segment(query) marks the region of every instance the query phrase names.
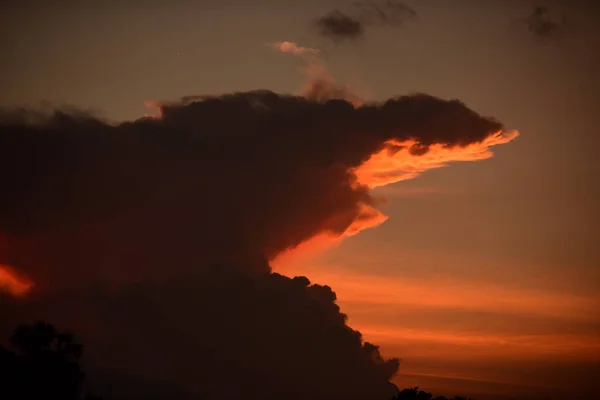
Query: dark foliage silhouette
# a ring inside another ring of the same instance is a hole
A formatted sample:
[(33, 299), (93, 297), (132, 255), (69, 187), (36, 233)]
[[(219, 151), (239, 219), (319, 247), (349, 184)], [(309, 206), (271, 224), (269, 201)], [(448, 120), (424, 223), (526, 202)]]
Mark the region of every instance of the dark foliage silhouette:
[(83, 397), (85, 375), (79, 363), (82, 353), (82, 345), (78, 343), (71, 332), (58, 332), (53, 325), (40, 321), (30, 325), (19, 325), (14, 331), (10, 339), (10, 345), (14, 350), (10, 350), (0, 346), (0, 399), (7, 400), (55, 399), (68, 400), (98, 400), (99, 398), (88, 393)]
[(473, 399), (464, 397), (456, 396), (450, 398), (443, 396), (439, 396), (435, 397), (430, 393), (420, 390), (419, 391), (419, 387), (414, 387), (401, 390), (392, 400), (475, 400)]

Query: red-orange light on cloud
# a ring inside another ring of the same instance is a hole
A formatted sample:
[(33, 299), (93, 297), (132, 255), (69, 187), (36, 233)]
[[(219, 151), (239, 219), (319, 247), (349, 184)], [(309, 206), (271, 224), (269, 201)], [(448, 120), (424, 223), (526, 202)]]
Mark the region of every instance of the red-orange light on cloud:
[(16, 272), (11, 268), (7, 266), (0, 264), (0, 292), (7, 292), (14, 296), (21, 296), (27, 294), (32, 287), (34, 285), (16, 274)]
[(312, 237), (294, 248), (288, 249), (278, 254), (274, 259), (270, 260), (275, 267), (284, 266), (292, 260), (297, 261), (303, 257), (310, 257), (334, 246), (346, 238), (353, 236), (363, 230), (375, 227), (386, 221), (388, 217), (375, 208), (369, 205), (362, 204), (358, 216), (345, 230), (341, 235), (332, 233), (322, 233)]
[(491, 146), (508, 143), (518, 136), (518, 131), (507, 131), (494, 134), (477, 143), (473, 143), (463, 147), (459, 146), (449, 147), (439, 144), (432, 144), (425, 154), (417, 155), (410, 154), (410, 148), (418, 143), (414, 141), (399, 142), (394, 140), (388, 141), (383, 150), (373, 156), (354, 171), (359, 183), (373, 188), (414, 178), (421, 173), (427, 170), (446, 166), (448, 162), (461, 161), (476, 161), (489, 158), (494, 155), (490, 150)]
[[(463, 161), (474, 161), (486, 159), (492, 157), (491, 146), (508, 143), (517, 137), (519, 133), (515, 131), (497, 132), (480, 142), (464, 146), (446, 147), (440, 144), (431, 145), (425, 154), (417, 155), (410, 154), (410, 147), (419, 143), (412, 141), (400, 142), (392, 140), (388, 141), (383, 149), (370, 157), (367, 161), (353, 171), (359, 184), (374, 188), (414, 178), (427, 170), (446, 166), (448, 162)], [(389, 219), (386, 215), (370, 205), (362, 204), (360, 214), (341, 235), (327, 234), (320, 234), (306, 241), (295, 248), (284, 251), (271, 260), (276, 269), (284, 270), (289, 263), (305, 257), (310, 257), (366, 229), (376, 227)]]

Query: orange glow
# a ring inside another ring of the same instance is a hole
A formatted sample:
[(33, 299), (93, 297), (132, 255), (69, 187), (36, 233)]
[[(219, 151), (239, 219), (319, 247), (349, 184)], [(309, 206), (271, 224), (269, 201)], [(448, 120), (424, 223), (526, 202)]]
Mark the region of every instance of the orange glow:
[[(286, 263), (275, 263), (276, 268), (287, 275), (304, 275), (318, 283), (327, 283), (333, 286), (342, 304), (346, 303), (345, 307), (350, 309), (359, 303), (372, 305), (378, 308), (384, 306), (393, 306), (467, 310), (536, 315), (555, 317), (589, 318), (595, 316), (600, 298), (579, 297), (551, 292), (510, 288), (498, 285), (479, 283), (475, 285), (471, 282), (462, 282), (449, 279), (423, 280), (398, 277), (384, 277), (353, 273), (338, 267), (311, 264), (310, 268), (294, 259)], [(425, 297), (422, 293), (429, 293)]]
[(389, 218), (383, 214), (379, 211), (373, 207), (368, 205), (362, 204), (360, 212), (358, 216), (352, 223), (344, 232), (342, 235), (342, 238), (354, 236), (356, 234), (365, 229), (375, 227), (386, 221)]
[(14, 296), (22, 296), (28, 293), (31, 288), (32, 288), (33, 284), (17, 274), (13, 269), (5, 265), (0, 264), (0, 292), (7, 292)]
[[(349, 317), (349, 325), (362, 333), (365, 339), (381, 345), (385, 352), (402, 356), (407, 360), (423, 359), (446, 360), (471, 360), (478, 357), (511, 360), (532, 360), (553, 359), (598, 362), (600, 358), (600, 339), (594, 329), (564, 330), (565, 324), (589, 325), (594, 322), (600, 298), (563, 293), (551, 290), (537, 290), (484, 282), (476, 283), (441, 277), (421, 279), (398, 276), (379, 276), (349, 271), (340, 267), (319, 262), (318, 258), (299, 260), (295, 258), (274, 264), (277, 271), (289, 276), (305, 275), (314, 283), (328, 284), (336, 291), (339, 305)], [(499, 326), (463, 323), (460, 319), (449, 323), (445, 318), (436, 321), (437, 315), (442, 316), (448, 312), (455, 313), (497, 315)], [(521, 326), (522, 319), (546, 322), (541, 332), (534, 323), (531, 328)], [(424, 315), (415, 321), (410, 319), (415, 315)]]
[(149, 112), (144, 115), (145, 118), (160, 119), (162, 118), (162, 105), (160, 102), (154, 101), (145, 101), (144, 104), (145, 108), (148, 109)]
[(321, 53), (316, 49), (301, 46), (294, 42), (288, 41), (281, 41), (283, 42), (278, 42), (270, 44), (270, 46), (284, 53), (288, 53), (299, 56), (302, 55), (317, 55)]
[[(439, 144), (431, 145), (428, 152), (422, 155), (412, 155), (409, 151), (411, 146), (418, 143), (414, 141), (399, 142), (392, 140), (387, 142), (385, 148), (372, 156), (364, 163), (353, 171), (357, 178), (357, 182), (371, 188), (375, 188), (414, 178), (427, 170), (446, 166), (448, 162), (459, 161), (476, 161), (492, 157), (491, 146), (508, 143), (518, 136), (517, 130), (507, 132), (499, 132), (486, 138), (482, 141), (465, 146), (445, 147)], [(388, 217), (373, 207), (363, 204), (359, 215), (342, 235), (322, 234), (308, 240), (295, 248), (287, 250), (280, 254), (272, 261), (277, 268), (284, 268), (287, 264), (300, 258), (313, 256), (347, 237), (353, 236), (363, 230), (377, 226), (386, 221)], [(390, 152), (390, 147), (403, 146), (401, 150), (394, 153)]]
[[(364, 336), (382, 345), (402, 343), (406, 346), (409, 342), (413, 346), (428, 344), (455, 345), (462, 347), (461, 351), (467, 348), (480, 352), (484, 351), (486, 355), (505, 358), (523, 359), (527, 357), (553, 356), (562, 358), (566, 357), (579, 360), (597, 361), (600, 353), (600, 339), (593, 335), (571, 334), (538, 334), (534, 335), (518, 334), (470, 334), (466, 332), (462, 332), (416, 329), (412, 329), (394, 326), (365, 325), (358, 328)], [(446, 357), (458, 356), (460, 354), (452, 354), (452, 349), (444, 349)], [(437, 348), (435, 357), (442, 357)]]
[[(506, 132), (499, 132), (486, 138), (478, 143), (473, 143), (463, 147), (458, 146), (448, 147), (438, 144), (431, 145), (427, 153), (420, 155), (412, 155), (409, 150), (411, 146), (420, 144), (414, 140), (402, 142), (391, 140), (387, 142), (385, 148), (373, 156), (362, 165), (354, 171), (359, 183), (373, 188), (397, 182), (414, 178), (426, 170), (443, 167), (449, 162), (458, 161), (475, 161), (490, 158), (493, 154), (489, 148), (496, 145), (508, 143), (518, 136), (518, 131), (510, 131)], [(400, 150), (392, 154), (391, 150), (399, 148), (396, 146), (403, 146)]]
[(319, 234), (302, 243), (298, 246), (286, 250), (280, 253), (271, 261), (273, 265), (284, 266), (294, 262), (301, 262), (311, 257), (315, 256), (339, 243), (345, 238), (353, 236), (363, 230), (377, 226), (386, 221), (389, 218), (373, 207), (365, 204), (361, 204), (361, 209), (358, 216), (344, 232), (340, 235), (328, 232)]

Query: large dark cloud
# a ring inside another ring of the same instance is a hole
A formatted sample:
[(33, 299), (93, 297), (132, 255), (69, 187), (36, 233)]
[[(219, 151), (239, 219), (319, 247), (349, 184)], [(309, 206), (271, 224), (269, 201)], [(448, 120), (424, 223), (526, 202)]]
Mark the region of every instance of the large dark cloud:
[(416, 11), (410, 7), (400, 2), (394, 0), (380, 1), (371, 1), (356, 1), (348, 12), (336, 9), (318, 18), (314, 21), (314, 25), (320, 35), (329, 39), (338, 44), (345, 42), (355, 42), (365, 37), (368, 27), (402, 26), (407, 22), (413, 20), (417, 17)]
[(271, 273), (268, 261), (281, 252), (321, 233), (341, 234), (352, 224), (365, 218), (364, 205), (376, 205), (365, 186), (358, 185), (351, 171), (392, 140), (414, 139), (420, 143), (414, 156), (425, 153), (430, 144), (458, 147), (482, 141), (503, 127), (498, 121), (481, 117), (458, 101), (447, 101), (421, 94), (355, 107), (344, 100), (316, 101), (264, 91), (210, 97), (194, 97), (161, 106), (161, 119), (148, 118), (112, 125), (83, 113), (54, 112), (48, 115), (22, 110), (3, 112), (0, 118), (0, 262), (26, 274), (37, 284), (29, 297), (0, 300), (0, 332), (5, 338), (15, 323), (42, 318), (78, 333), (84, 341), (94, 382), (104, 381), (97, 393), (125, 386), (121, 377), (132, 375), (139, 380), (163, 381), (181, 388), (181, 393), (201, 393), (208, 399), (233, 398), (279, 399), (332, 398), (370, 399), (385, 398), (394, 390), (389, 383), (398, 363), (382, 359), (376, 347), (361, 342), (360, 334), (350, 329), (335, 303), (335, 294), (327, 287), (309, 284), (307, 278), (289, 278)]
[(113, 126), (84, 114), (56, 113), (46, 118), (26, 112), (7, 114), (0, 128), (0, 231), (4, 237), (0, 255), (0, 263), (11, 265), (27, 273), (41, 287), (50, 284), (56, 287), (94, 278), (159, 277), (176, 274), (216, 260), (272, 259), (278, 253), (320, 233), (340, 234), (362, 215), (363, 205), (374, 205), (366, 187), (355, 185), (351, 168), (358, 166), (392, 139), (418, 138), (421, 151), (434, 142), (454, 147), (480, 141), (503, 128), (498, 122), (481, 117), (457, 101), (445, 101), (426, 95), (405, 96), (356, 108), (342, 100), (319, 102), (262, 91), (163, 105), (161, 119), (146, 118)]

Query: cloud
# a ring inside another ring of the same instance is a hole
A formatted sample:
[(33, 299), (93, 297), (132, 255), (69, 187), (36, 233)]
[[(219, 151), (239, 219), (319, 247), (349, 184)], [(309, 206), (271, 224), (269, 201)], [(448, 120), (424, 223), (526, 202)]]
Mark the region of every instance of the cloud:
[[(6, 110), (0, 113), (0, 260), (5, 282), (22, 275), (34, 284), (27, 297), (3, 299), (0, 332), (4, 336), (18, 322), (45, 319), (81, 334), (92, 370), (100, 374), (133, 374), (137, 378), (173, 382), (185, 392), (199, 392), (207, 398), (261, 398), (336, 398), (367, 399), (386, 398), (396, 389), (389, 382), (399, 366), (397, 360), (385, 360), (374, 345), (363, 342), (360, 333), (349, 328), (330, 287), (310, 284), (307, 278), (290, 278), (272, 273), (269, 261), (299, 245), (318, 238), (344, 238), (386, 221), (369, 189), (391, 182), (398, 181), (452, 161), (478, 160), (490, 156), (489, 147), (515, 138), (495, 119), (480, 116), (457, 100), (443, 100), (424, 94), (401, 96), (382, 102), (360, 103), (343, 100), (348, 93), (335, 90), (330, 81), (316, 79), (321, 87), (302, 96), (283, 95), (264, 90), (212, 96), (189, 96), (179, 101), (155, 103), (156, 115), (113, 125), (82, 112)], [(304, 55), (311, 53), (288, 44), (278, 49)]]
[(161, 118), (147, 118), (115, 125), (86, 116), (57, 113), (38, 123), (10, 122), (1, 126), (0, 182), (4, 194), (0, 199), (0, 229), (6, 238), (0, 261), (21, 270), (42, 288), (91, 278), (122, 280), (129, 276), (157, 278), (218, 260), (244, 261), (244, 269), (266, 272), (270, 269), (259, 260), (270, 260), (283, 251), (322, 233), (340, 236), (358, 224), (368, 226), (380, 217), (368, 188), (401, 180), (453, 160), (477, 160), (490, 156), (488, 147), (511, 140), (516, 134), (504, 132), (500, 122), (480, 116), (456, 100), (446, 101), (422, 93), (356, 107), (344, 100), (315, 100), (263, 91), (209, 97), (201, 101), (164, 103), (160, 109)]
[(304, 61), (304, 65), (301, 71), (306, 77), (306, 81), (302, 90), (302, 96), (306, 99), (322, 103), (326, 101), (335, 99), (344, 100), (355, 106), (359, 106), (363, 104), (364, 100), (354, 93), (348, 85), (339, 85), (329, 73), (326, 60), (320, 50), (301, 46), (294, 42), (285, 41), (272, 44), (270, 46), (283, 53), (291, 54), (300, 57)]
[(414, 20), (418, 14), (410, 7), (400, 2), (392, 0), (386, 1), (369, 1), (355, 2), (350, 11), (346, 12), (336, 9), (316, 19), (313, 24), (319, 34), (320, 35), (331, 40), (336, 44), (340, 44), (344, 42), (355, 42), (364, 38), (368, 27), (402, 27), (406, 22)]
[(565, 34), (570, 28), (570, 24), (565, 14), (558, 16), (553, 14), (548, 7), (542, 6), (535, 6), (531, 12), (527, 17), (514, 20), (512, 25), (519, 26), (524, 26), (534, 37), (542, 39), (558, 38)]
[(340, 43), (346, 40), (349, 41), (354, 41), (362, 38), (365, 33), (365, 28), (362, 22), (356, 18), (341, 11), (336, 9), (317, 19), (315, 23), (318, 30), (319, 34), (332, 40), (337, 43)]
[(7, 293), (16, 296), (21, 296), (27, 294), (32, 287), (32, 283), (20, 277), (13, 269), (8, 266), (0, 264), (0, 294)]
[(311, 48), (301, 46), (294, 42), (288, 41), (281, 41), (283, 42), (278, 42), (271, 44), (272, 47), (284, 53), (289, 53), (295, 55), (317, 55), (320, 53), (319, 50)]

